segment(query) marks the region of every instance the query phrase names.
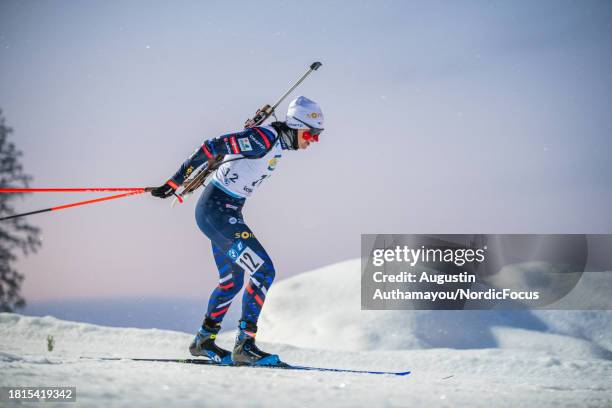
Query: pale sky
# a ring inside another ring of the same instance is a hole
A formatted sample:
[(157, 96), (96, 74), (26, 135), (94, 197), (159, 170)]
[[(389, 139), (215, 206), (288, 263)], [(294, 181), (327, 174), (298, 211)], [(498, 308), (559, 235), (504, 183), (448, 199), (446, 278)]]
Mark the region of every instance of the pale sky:
[[(359, 257), (361, 233), (612, 233), (612, 140), (612, 3), (608, 1), (319, 1), (299, 2), (9, 1), (0, 1), (0, 105), (21, 151), (26, 171), (35, 177), (33, 187), (125, 187), (161, 185), (203, 140), (236, 130), (263, 104), (273, 102), (316, 59), (324, 63), (296, 92), (319, 102), (328, 122), (319, 142), (306, 152), (286, 152), (275, 173), (245, 205), (245, 219), (275, 261), (277, 280), (334, 262)], [(195, 197), (174, 210), (164, 201), (145, 195), (30, 217), (30, 222), (43, 228), (43, 249), (16, 264), (26, 278), (22, 289), (27, 300), (156, 296), (206, 298), (218, 279), (208, 240), (194, 224)], [(93, 197), (98, 195), (38, 194), (28, 196), (16, 206), (24, 212)], [(288, 101), (278, 109), (282, 118)]]

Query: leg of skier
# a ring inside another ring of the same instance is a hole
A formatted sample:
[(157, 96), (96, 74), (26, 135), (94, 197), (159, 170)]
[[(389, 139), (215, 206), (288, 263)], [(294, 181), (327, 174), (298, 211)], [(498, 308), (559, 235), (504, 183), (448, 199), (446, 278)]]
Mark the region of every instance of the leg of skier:
[(220, 324), (229, 308), (232, 301), (242, 288), (244, 280), (244, 272), (233, 264), (232, 260), (226, 256), (222, 250), (215, 244), (211, 242), (213, 254), (219, 273), (219, 283), (212, 293), (210, 298), (206, 315), (216, 324)]
[(233, 355), (234, 362), (241, 364), (274, 364), (279, 361), (278, 356), (267, 354), (255, 347), (256, 324), (268, 289), (273, 281), (275, 273), (271, 259), (252, 232), (244, 222), (241, 210), (244, 200), (229, 196), (211, 184), (205, 189), (196, 207), (196, 217), (199, 227), (213, 242), (213, 253), (220, 275), (219, 284), (211, 295), (205, 320), (190, 348), (191, 354), (208, 356), (214, 360), (225, 363), (229, 360), (228, 352), (214, 345), (214, 339), (220, 328), (220, 324), (233, 299), (243, 286), (244, 272), (248, 273), (248, 282), (243, 297), (243, 311)]
[(242, 233), (242, 238), (249, 237), (244, 240), (245, 247), (250, 249), (250, 253), (244, 250), (242, 255), (237, 262), (245, 267), (245, 271), (249, 273), (242, 300), (242, 316), (236, 338), (236, 343), (232, 355), (232, 359), (235, 364), (272, 365), (280, 362), (279, 357), (262, 351), (255, 345), (255, 338), (257, 330), (257, 322), (263, 306), (267, 292), (275, 278), (275, 269), (269, 256), (258, 240), (252, 234), (248, 228), (244, 229), (249, 232)]
[(220, 282), (211, 297), (207, 314), (208, 318), (220, 322), (226, 312), (233, 297), (241, 287), (245, 278), (245, 271), (247, 280), (242, 300), (242, 314), (237, 335), (235, 348), (232, 354), (232, 362), (238, 364), (248, 364), (267, 365), (279, 363), (278, 356), (269, 354), (262, 351), (255, 345), (255, 338), (257, 330), (257, 323), (268, 290), (273, 282), (275, 275), (274, 267), (270, 257), (247, 225), (243, 223), (241, 213), (236, 223), (222, 228), (226, 231), (231, 231), (232, 243), (225, 251), (214, 245), (215, 258), (220, 271)]
[(239, 292), (243, 285), (244, 273), (225, 255), (233, 243), (230, 231), (226, 231), (225, 225), (232, 225), (236, 223), (244, 200), (235, 199), (228, 196), (210, 184), (204, 190), (196, 206), (196, 220), (199, 227), (202, 231), (211, 241), (213, 254), (219, 273), (219, 283), (211, 295), (204, 321), (189, 348), (192, 355), (197, 356), (204, 356), (222, 364), (231, 364), (231, 352), (218, 347), (215, 343), (216, 336), (220, 330), (222, 321), (233, 299)]
[(197, 356), (201, 355), (223, 364), (231, 364), (231, 353), (227, 350), (222, 349), (215, 344), (215, 340), (221, 326), (221, 322), (229, 308), (233, 299), (240, 291), (242, 287), (244, 279), (244, 273), (238, 268), (233, 267), (232, 263), (214, 243), (212, 243), (213, 254), (220, 276), (218, 285), (211, 294), (205, 319), (201, 327), (195, 337), (190, 346), (190, 351), (192, 355)]

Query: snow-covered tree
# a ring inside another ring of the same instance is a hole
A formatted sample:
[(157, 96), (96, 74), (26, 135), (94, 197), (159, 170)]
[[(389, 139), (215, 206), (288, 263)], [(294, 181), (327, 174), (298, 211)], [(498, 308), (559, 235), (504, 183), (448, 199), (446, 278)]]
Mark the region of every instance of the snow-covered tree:
[[(13, 311), (17, 308), (25, 306), (25, 299), (20, 295), (21, 284), (24, 278), (14, 267), (14, 262), (17, 258), (17, 253), (20, 252), (25, 255), (36, 251), (40, 246), (39, 229), (27, 223), (24, 218), (15, 218), (10, 220), (0, 221), (0, 311)], [(24, 173), (23, 168), (19, 160), (22, 154), (9, 139), (12, 129), (5, 124), (5, 120), (0, 109), (0, 188), (25, 188), (32, 177)], [(14, 200), (23, 195), (21, 193), (13, 194), (0, 193), (0, 217), (13, 216), (15, 212), (11, 204)]]

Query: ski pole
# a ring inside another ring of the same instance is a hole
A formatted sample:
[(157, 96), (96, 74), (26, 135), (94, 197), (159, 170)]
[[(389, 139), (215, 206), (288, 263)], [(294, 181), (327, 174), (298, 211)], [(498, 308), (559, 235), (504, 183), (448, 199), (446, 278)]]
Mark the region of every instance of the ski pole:
[(141, 194), (145, 192), (150, 191), (150, 188), (143, 188), (143, 189), (132, 191), (125, 193), (89, 200), (72, 203), (58, 206), (35, 211), (0, 218), (0, 221), (3, 221), (15, 218), (22, 217), (29, 215), (52, 211), (56, 211), (68, 208), (84, 205), (92, 204), (94, 203), (121, 198), (133, 195)]
[(45, 192), (109, 192), (116, 191), (114, 192), (125, 191), (140, 191), (144, 192), (146, 188), (139, 187), (127, 188), (98, 188), (94, 187), (92, 188), (0, 188), (0, 193), (22, 193)]

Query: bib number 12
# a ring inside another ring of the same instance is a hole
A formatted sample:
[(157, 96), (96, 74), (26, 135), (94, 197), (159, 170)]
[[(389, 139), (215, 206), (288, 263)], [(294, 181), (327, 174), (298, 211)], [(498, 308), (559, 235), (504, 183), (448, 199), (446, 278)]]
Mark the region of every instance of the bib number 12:
[(238, 257), (235, 262), (243, 269), (247, 272), (252, 275), (254, 273), (262, 266), (264, 262), (251, 248), (247, 246)]

